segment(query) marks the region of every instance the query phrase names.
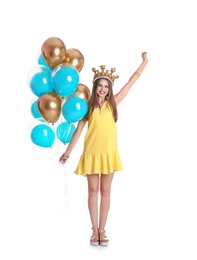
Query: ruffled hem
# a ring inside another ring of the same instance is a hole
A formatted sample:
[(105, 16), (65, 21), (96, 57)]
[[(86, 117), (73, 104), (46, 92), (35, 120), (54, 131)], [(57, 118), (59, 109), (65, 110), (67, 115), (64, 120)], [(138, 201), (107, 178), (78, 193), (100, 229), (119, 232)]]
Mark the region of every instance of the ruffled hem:
[(98, 175), (104, 174), (108, 174), (112, 173), (116, 171), (122, 171), (122, 165), (120, 157), (118, 152), (111, 152), (111, 153), (91, 154), (83, 154), (80, 158), (77, 168), (74, 172), (74, 173), (79, 175), (86, 176), (89, 174), (100, 174)]

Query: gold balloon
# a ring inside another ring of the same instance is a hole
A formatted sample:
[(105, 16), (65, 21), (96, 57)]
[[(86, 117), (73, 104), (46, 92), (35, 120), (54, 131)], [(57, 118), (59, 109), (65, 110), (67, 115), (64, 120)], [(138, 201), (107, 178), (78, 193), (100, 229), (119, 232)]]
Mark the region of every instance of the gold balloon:
[(51, 92), (44, 94), (38, 98), (38, 109), (40, 113), (45, 120), (50, 123), (54, 123), (59, 119), (61, 112), (61, 106), (62, 100), (60, 96), (54, 92)]
[(52, 68), (54, 68), (58, 65), (64, 62), (66, 57), (66, 47), (63, 41), (60, 39), (56, 37), (49, 37), (43, 44), (41, 50), (42, 55), (47, 64)]
[(84, 64), (84, 57), (82, 53), (78, 50), (73, 48), (69, 49), (66, 52), (65, 62), (70, 64), (78, 70), (79, 73), (82, 69)]
[(77, 93), (82, 94), (83, 97), (88, 101), (89, 101), (91, 94), (91, 93), (88, 87), (85, 85), (81, 83), (79, 83), (77, 89), (74, 91)]

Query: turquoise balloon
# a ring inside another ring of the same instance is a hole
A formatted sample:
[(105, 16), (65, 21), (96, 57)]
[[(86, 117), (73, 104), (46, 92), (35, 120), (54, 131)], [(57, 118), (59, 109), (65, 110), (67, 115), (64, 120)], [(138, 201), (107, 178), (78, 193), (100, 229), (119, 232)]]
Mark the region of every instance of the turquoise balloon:
[(87, 101), (82, 98), (75, 96), (73, 96), (66, 100), (62, 107), (62, 114), (66, 121), (71, 123), (76, 122), (83, 118), (86, 114), (88, 110), (88, 105)]
[(47, 121), (43, 118), (38, 109), (38, 100), (37, 100), (33, 102), (31, 106), (31, 113), (34, 118), (39, 120), (41, 122), (45, 122)]
[(58, 94), (63, 97), (67, 96), (73, 93), (78, 86), (79, 82), (79, 74), (77, 70), (71, 65), (67, 63), (63, 63), (65, 64), (61, 64), (54, 69), (52, 73), (52, 79), (54, 87), (54, 89), (56, 92)]
[(33, 102), (31, 106), (31, 112), (34, 118), (42, 118), (42, 116), (39, 111), (38, 108), (38, 100), (37, 100)]
[(69, 143), (71, 140), (72, 136), (76, 129), (75, 125), (73, 123), (63, 122), (59, 124), (56, 130), (56, 134), (58, 139), (63, 143), (66, 144), (64, 143)]
[(50, 67), (45, 60), (42, 55), (41, 53), (38, 59), (38, 64), (43, 65), (47, 67), (52, 71), (54, 69)]
[(55, 139), (55, 134), (51, 127), (50, 127), (45, 124), (41, 124), (34, 127), (31, 132), (31, 139), (34, 144), (41, 147), (47, 148), (52, 147), (53, 144)]
[(30, 81), (30, 87), (32, 91), (35, 95), (39, 97), (42, 95), (53, 91), (53, 85), (52, 81), (51, 72), (47, 67), (43, 66), (42, 65), (42, 69), (38, 72), (33, 75)]

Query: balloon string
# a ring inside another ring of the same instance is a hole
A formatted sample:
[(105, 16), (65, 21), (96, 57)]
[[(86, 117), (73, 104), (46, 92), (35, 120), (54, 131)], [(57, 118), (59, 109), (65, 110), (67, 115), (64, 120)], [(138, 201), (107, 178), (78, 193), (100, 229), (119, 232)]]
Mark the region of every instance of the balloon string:
[(69, 209), (69, 178), (68, 174), (65, 169), (65, 166), (64, 168), (64, 212), (68, 207)]
[[(68, 174), (65, 169), (65, 165), (63, 165), (62, 168), (63, 168), (64, 180), (64, 204), (63, 211), (65, 211), (68, 207), (69, 209), (69, 178)], [(56, 145), (58, 153), (58, 159), (60, 158), (61, 154), (61, 143), (56, 137)], [(54, 133), (56, 130), (54, 124), (53, 127)]]

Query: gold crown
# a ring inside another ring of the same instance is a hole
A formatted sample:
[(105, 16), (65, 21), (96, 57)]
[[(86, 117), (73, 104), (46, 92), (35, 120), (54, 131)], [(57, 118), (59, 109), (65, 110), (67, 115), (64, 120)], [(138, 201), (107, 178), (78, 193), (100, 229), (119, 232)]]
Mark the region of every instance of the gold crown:
[(105, 67), (105, 65), (101, 65), (101, 67), (100, 65), (101, 71), (97, 70), (94, 68), (92, 68), (92, 70), (94, 73), (93, 83), (99, 78), (105, 78), (109, 79), (112, 83), (113, 84), (115, 79), (119, 78), (119, 76), (117, 75), (113, 75), (113, 74), (116, 70), (115, 68), (111, 68), (110, 72), (109, 70), (105, 70), (106, 65)]

